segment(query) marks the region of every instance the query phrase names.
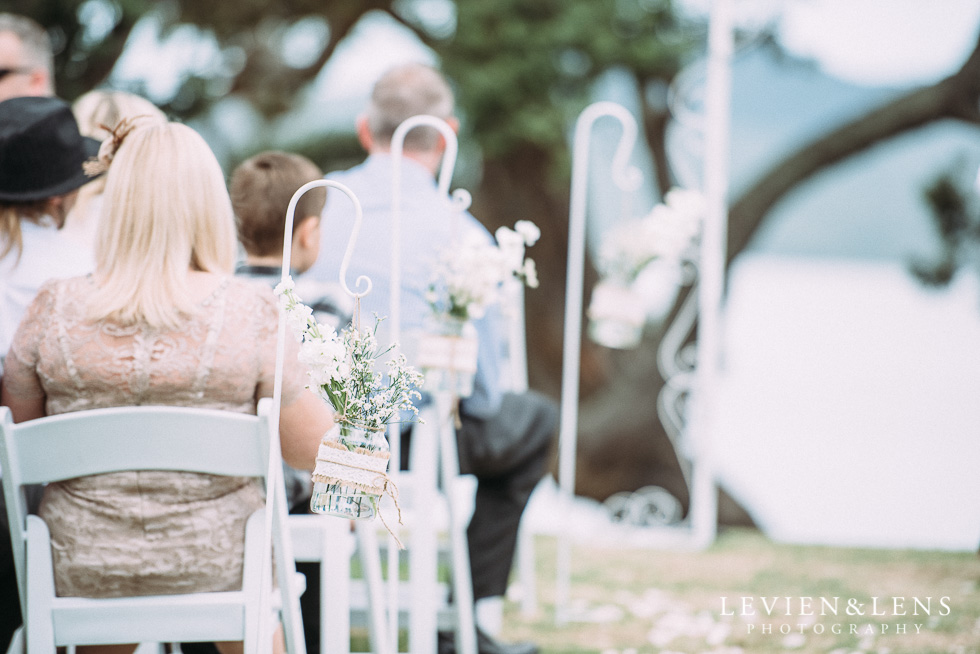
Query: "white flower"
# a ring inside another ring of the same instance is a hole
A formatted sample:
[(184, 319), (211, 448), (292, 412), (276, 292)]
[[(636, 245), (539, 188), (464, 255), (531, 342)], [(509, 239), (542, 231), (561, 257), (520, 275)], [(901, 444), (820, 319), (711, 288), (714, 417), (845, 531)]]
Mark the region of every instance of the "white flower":
[(495, 237), (501, 249), (509, 249), (517, 247), (523, 248), (525, 241), (523, 237), (517, 232), (503, 225), (495, 231)]
[(421, 382), (421, 375), (413, 368), (406, 365), (404, 356), (394, 356), (386, 377), (378, 368), (378, 360), (389, 353), (392, 348), (378, 349), (375, 335), (376, 329), (361, 331), (350, 326), (340, 334), (316, 322), (309, 307), (302, 304), (289, 286), (283, 284), (276, 289), (293, 332), (300, 342), (298, 357), (307, 369), (310, 389), (327, 402), (340, 414), (339, 420), (361, 425), (373, 430), (381, 430), (401, 410), (417, 411), (412, 402), (413, 397), (422, 397), (414, 390)]
[(700, 192), (688, 189), (678, 188), (673, 188), (665, 194), (664, 203), (668, 206), (676, 210), (689, 217), (694, 221), (699, 222), (705, 214), (707, 208), (705, 198)]
[(540, 237), (541, 233), (539, 228), (532, 222), (527, 220), (520, 220), (515, 223), (515, 231), (522, 236), (526, 245), (530, 247), (534, 245)]
[(699, 193), (682, 189), (672, 189), (665, 197), (665, 202), (654, 206), (650, 213), (641, 218), (616, 225), (605, 234), (599, 249), (597, 265), (603, 276), (625, 283), (631, 283), (649, 263), (656, 259), (681, 259), (692, 246), (698, 237), (705, 204)]
[(313, 316), (311, 308), (300, 303), (286, 309), (286, 323), (290, 330), (297, 338), (301, 338), (306, 334)]
[(535, 261), (529, 258), (525, 262), (522, 271), (522, 275), (525, 280), (526, 285), (531, 288), (537, 288), (539, 284)]
[(274, 290), (275, 294), (279, 296), (283, 295), (286, 291), (294, 290), (295, 286), (291, 276), (287, 276), (286, 279), (277, 284)]
[(525, 261), (526, 244), (536, 241), (540, 234), (536, 227), (528, 221), (518, 221), (519, 232), (504, 226), (496, 231), (496, 244), (487, 242), (485, 235), (478, 232), (469, 232), (461, 241), (442, 251), (434, 271), (434, 275), (425, 296), (430, 305), (437, 314), (446, 314), (464, 319), (484, 316), (487, 307), (500, 302), (502, 296), (501, 287), (506, 280), (514, 278), (523, 280), (530, 286), (537, 286), (536, 269), (529, 274), (526, 270), (533, 269), (533, 263), (528, 267)]

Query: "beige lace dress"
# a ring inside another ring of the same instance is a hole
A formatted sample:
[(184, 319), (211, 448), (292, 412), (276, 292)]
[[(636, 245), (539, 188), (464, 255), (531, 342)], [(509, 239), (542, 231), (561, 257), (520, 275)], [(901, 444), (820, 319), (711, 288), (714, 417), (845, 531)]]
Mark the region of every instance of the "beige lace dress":
[[(208, 408), (255, 414), (258, 399), (273, 394), (277, 316), (276, 300), (267, 285), (247, 280), (226, 277), (177, 331), (161, 331), (86, 320), (86, 301), (94, 289), (91, 276), (50, 282), (42, 287), (17, 331), (7, 361), (3, 382), (11, 393), (24, 398), (44, 396), (48, 415), (106, 407), (152, 404)], [(263, 504), (263, 494), (255, 480), (176, 472), (152, 471), (97, 475), (51, 484), (46, 488), (39, 513), (51, 530), (57, 595), (103, 597), (230, 590), (241, 588), (245, 519)], [(282, 402), (290, 403), (305, 384), (297, 358), (286, 354)]]

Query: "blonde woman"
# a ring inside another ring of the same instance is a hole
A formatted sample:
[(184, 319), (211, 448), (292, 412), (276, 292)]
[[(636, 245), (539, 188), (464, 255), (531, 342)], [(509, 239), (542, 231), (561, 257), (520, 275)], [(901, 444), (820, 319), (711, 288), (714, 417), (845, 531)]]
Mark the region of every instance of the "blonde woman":
[[(269, 286), (232, 276), (236, 240), (231, 206), (220, 167), (203, 139), (188, 126), (168, 123), (118, 130), (99, 156), (107, 163), (106, 209), (98, 231), (95, 274), (46, 284), (40, 291), (17, 332), (8, 359), (1, 399), (18, 421), (84, 409), (142, 404), (178, 405), (254, 413), (258, 398), (272, 395), (278, 306)], [(74, 479), (46, 487), (40, 510), (52, 533), (56, 588), (58, 595), (98, 597), (240, 589), (245, 519), (264, 502), (261, 490), (252, 480), (173, 472), (123, 472)], [(334, 424), (326, 405), (304, 388), (304, 376), (294, 352), (286, 355), (281, 422), (283, 459), (295, 468), (312, 469), (320, 436)], [(220, 644), (223, 652), (235, 651), (241, 644)]]
[[(156, 105), (141, 96), (124, 91), (104, 90), (93, 90), (82, 95), (71, 106), (82, 135), (102, 141), (110, 137), (113, 130), (123, 121), (138, 118), (142, 121), (166, 122), (166, 116)], [(63, 230), (66, 236), (90, 252), (95, 247), (95, 236), (103, 203), (103, 197), (106, 181), (104, 177), (91, 181), (80, 189), (76, 203), (67, 219)]]

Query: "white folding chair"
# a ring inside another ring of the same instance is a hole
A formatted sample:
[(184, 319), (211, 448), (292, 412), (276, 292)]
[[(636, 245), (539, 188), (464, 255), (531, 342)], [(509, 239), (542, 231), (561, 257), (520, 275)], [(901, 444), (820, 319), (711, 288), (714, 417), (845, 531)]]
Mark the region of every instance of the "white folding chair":
[[(276, 453), (270, 455), (270, 400), (261, 400), (257, 417), (225, 411), (159, 406), (119, 407), (70, 413), (14, 424), (9, 409), (0, 406), (0, 460), (20, 597), (25, 623), (23, 640), (28, 653), (53, 654), (58, 646), (153, 642), (244, 641), (246, 654), (270, 651), (275, 613), (260, 614), (260, 595), (272, 592), (269, 571), (264, 508), (251, 515), (246, 527), (243, 587), (238, 591), (98, 599), (55, 596), (49, 530), (42, 519), (28, 514), (23, 487), (78, 477), (127, 470), (173, 470), (268, 479), (268, 471), (281, 466)], [(280, 610), (288, 650), (294, 654), (305, 654), (301, 618), (298, 614), (298, 586), (285, 519), (285, 497), (281, 492), (272, 505), (272, 541), (278, 588), (270, 605)]]
[[(435, 402), (420, 411), (425, 424), (414, 426), (410, 470), (398, 473), (398, 498), (403, 524), (398, 533), (406, 548), (407, 579), (398, 582), (397, 601), (387, 600), (388, 608), (397, 603), (397, 615), (388, 616), (408, 634), (408, 651), (412, 653), (435, 651), (437, 631), (463, 632), (464, 646), (476, 654), (473, 605), (466, 530), (472, 512), (476, 485), (475, 476), (459, 474), (453, 426), (445, 420), (439, 425), (444, 407)], [(378, 553), (387, 554), (390, 541), (386, 538), (379, 542), (378, 533), (387, 535), (378, 522), (357, 521), (355, 527), (364, 579), (349, 580), (350, 568), (335, 566), (333, 586), (335, 611), (342, 610), (336, 593), (350, 592), (350, 623), (344, 622), (347, 618), (333, 615), (334, 627), (345, 631), (351, 626), (369, 626), (372, 642), (386, 643), (384, 639), (374, 640), (379, 617), (384, 615), (383, 602), (376, 598), (381, 576)], [(380, 509), (385, 515), (394, 516), (399, 512), (390, 498), (384, 497)], [(438, 568), (441, 561), (451, 570), (451, 585), (439, 581)], [(297, 561), (302, 556), (316, 556), (303, 546), (297, 548)], [(348, 652), (335, 646), (329, 652)], [(386, 642), (390, 647), (391, 631)]]
[[(297, 562), (316, 562), (320, 564), (320, 654), (349, 654), (352, 619), (352, 609), (367, 616), (371, 649), (374, 654), (387, 654), (391, 652), (387, 636), (385, 603), (379, 546), (374, 524), (367, 521), (354, 521), (355, 533), (350, 532), (351, 521), (335, 517), (316, 515), (289, 515), (288, 522), (294, 547), (294, 557)], [(351, 557), (356, 547), (363, 574), (363, 581), (355, 586), (352, 582)]]
[[(410, 644), (412, 651), (428, 651), (429, 639), (435, 635), (437, 629), (456, 632), (458, 650), (463, 654), (476, 654), (474, 605), (468, 543), (466, 532), (473, 510), (476, 481), (473, 475), (460, 475), (451, 396), (445, 392), (436, 392), (432, 403), (421, 411), (423, 422), (414, 426), (408, 473), (399, 474), (400, 489), (404, 491), (406, 523), (409, 534), (409, 575), (413, 596), (408, 598), (410, 632), (420, 647)], [(438, 583), (438, 565), (440, 553), (446, 558), (451, 575), (452, 599), (449, 603), (449, 589)], [(441, 534), (445, 534), (445, 545), (439, 546)]]

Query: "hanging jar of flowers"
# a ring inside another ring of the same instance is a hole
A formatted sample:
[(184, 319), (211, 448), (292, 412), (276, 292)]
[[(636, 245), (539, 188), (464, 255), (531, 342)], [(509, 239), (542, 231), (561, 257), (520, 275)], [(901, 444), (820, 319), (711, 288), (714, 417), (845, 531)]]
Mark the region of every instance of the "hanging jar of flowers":
[(425, 375), (427, 388), (437, 391), (443, 390), (462, 398), (472, 395), (478, 355), (478, 336), (474, 326), (470, 320), (443, 314), (430, 316), (427, 322), (425, 330), (419, 335), (413, 360)]
[(621, 349), (633, 348), (639, 345), (648, 316), (647, 301), (635, 282), (654, 261), (673, 260), (680, 264), (695, 246), (700, 229), (704, 208), (703, 200), (699, 193), (682, 189), (673, 189), (665, 195), (664, 202), (654, 206), (650, 213), (641, 218), (618, 224), (604, 234), (597, 257), (597, 267), (600, 273), (600, 280), (593, 289), (588, 311), (589, 325), (588, 333), (594, 341), (606, 347)]
[(380, 499), (385, 490), (386, 472), (389, 456), (389, 447), (383, 430), (369, 430), (361, 427), (339, 424), (332, 435), (336, 438), (324, 438), (319, 447), (316, 465), (313, 475), (313, 491), (310, 506), (312, 512), (354, 519), (365, 519), (374, 517), (378, 513)]
[(501, 301), (503, 284), (509, 279), (515, 278), (534, 288), (538, 285), (534, 260), (525, 257), (526, 248), (534, 244), (540, 236), (538, 228), (531, 221), (518, 221), (513, 229), (502, 227), (495, 232), (495, 242), (489, 241), (484, 234), (473, 232), (442, 252), (436, 264), (433, 279), (427, 289), (426, 298), (432, 310), (424, 332), (419, 336), (413, 360), (425, 374), (427, 388), (447, 391), (460, 398), (468, 397), (473, 392), (473, 381), (477, 367), (478, 339), (472, 320), (483, 317), (487, 308)]
[(388, 424), (401, 421), (404, 413), (410, 418), (419, 414), (413, 402), (420, 397), (421, 374), (407, 364), (405, 356), (394, 352), (394, 345), (382, 349), (377, 342), (378, 318), (372, 329), (361, 329), (356, 325), (350, 325), (339, 333), (318, 323), (309, 308), (297, 298), (291, 279), (275, 288), (286, 314), (287, 324), (300, 341), (300, 360), (308, 367), (309, 387), (336, 410), (336, 425), (321, 441), (313, 474), (314, 487), (310, 505), (313, 512), (355, 519), (378, 516), (381, 495), (392, 492), (387, 474), (389, 448), (385, 433)]

